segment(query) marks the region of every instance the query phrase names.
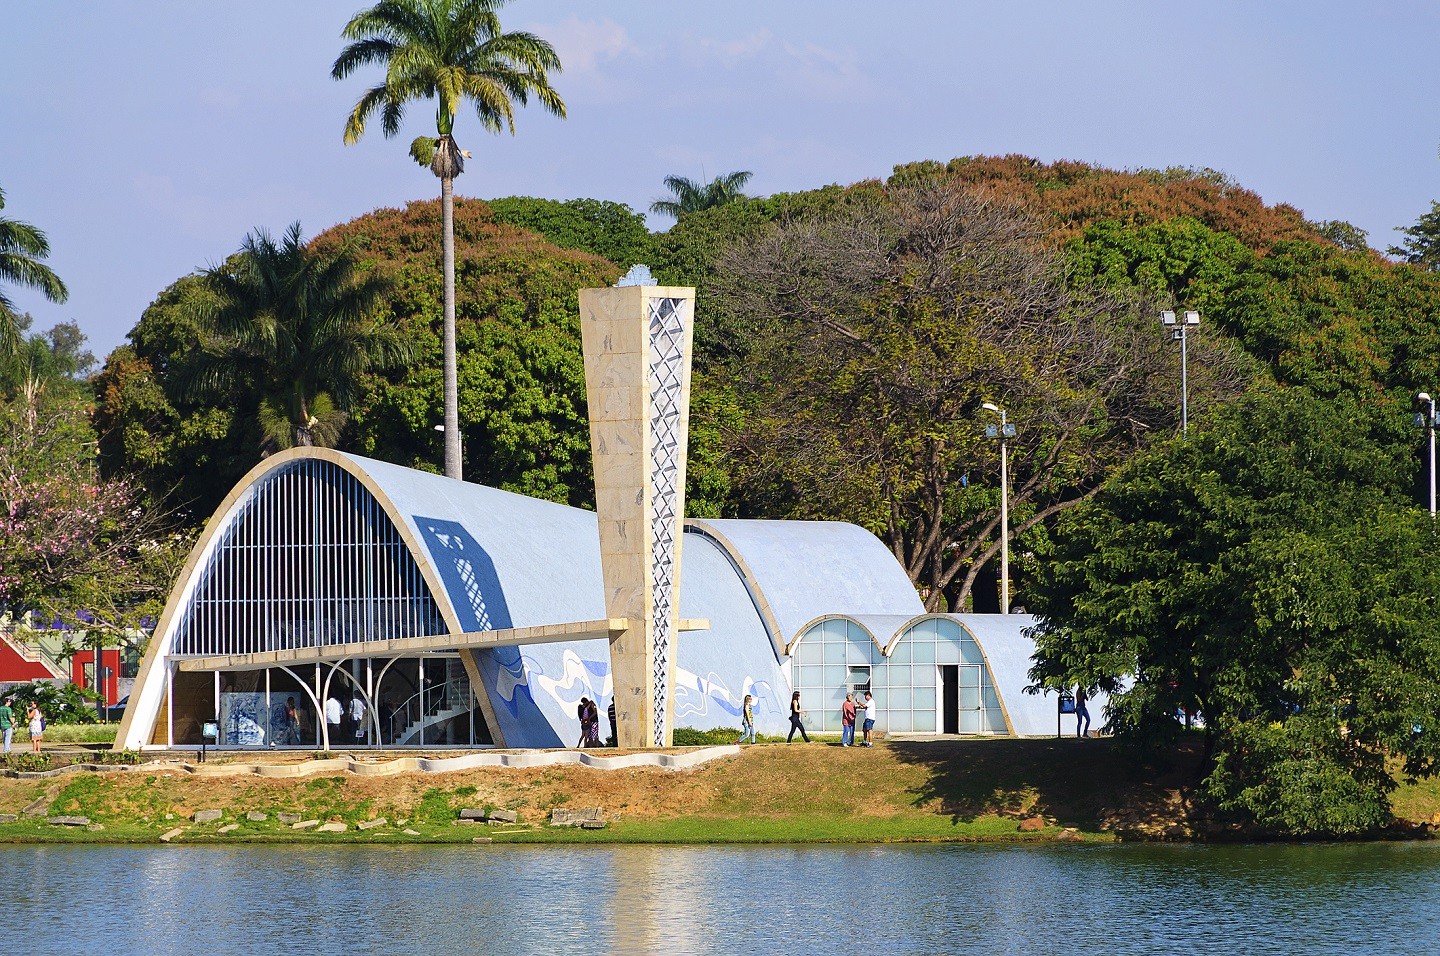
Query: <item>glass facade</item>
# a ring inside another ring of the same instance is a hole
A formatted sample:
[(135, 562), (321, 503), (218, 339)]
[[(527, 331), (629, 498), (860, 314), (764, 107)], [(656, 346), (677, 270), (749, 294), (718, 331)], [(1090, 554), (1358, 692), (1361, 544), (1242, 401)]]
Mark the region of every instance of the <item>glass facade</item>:
[(1008, 734), (993, 678), (976, 641), (956, 620), (927, 618), (903, 630), (886, 657), (863, 626), (845, 619), (829, 619), (812, 626), (793, 647), (791, 680), (807, 713), (806, 726), (823, 733), (840, 731), (840, 709), (846, 692), (872, 691), (879, 705), (878, 729), (903, 733)]

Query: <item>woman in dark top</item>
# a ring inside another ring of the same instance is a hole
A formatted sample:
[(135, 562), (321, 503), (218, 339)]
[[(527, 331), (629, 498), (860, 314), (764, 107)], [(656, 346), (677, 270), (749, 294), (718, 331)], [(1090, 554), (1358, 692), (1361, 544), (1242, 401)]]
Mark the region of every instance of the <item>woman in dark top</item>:
[(808, 743), (809, 738), (802, 724), (803, 712), (800, 705), (800, 692), (794, 691), (790, 704), (790, 719), (791, 727), (787, 739), (787, 743), (791, 742), (796, 731), (800, 733), (804, 741)]

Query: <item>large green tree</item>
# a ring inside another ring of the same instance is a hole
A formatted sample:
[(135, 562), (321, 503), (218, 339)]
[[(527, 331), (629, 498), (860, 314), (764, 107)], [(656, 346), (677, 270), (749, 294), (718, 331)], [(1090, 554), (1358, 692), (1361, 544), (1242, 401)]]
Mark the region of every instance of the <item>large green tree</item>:
[(262, 451), (270, 452), (298, 445), (336, 446), (350, 407), (358, 397), (361, 376), (370, 369), (391, 367), (407, 360), (410, 353), (408, 343), (378, 317), (377, 307), (386, 283), (375, 272), (358, 273), (350, 246), (324, 251), (307, 248), (297, 222), (277, 241), (262, 228), (247, 236), (239, 253), (224, 264), (204, 272), (207, 294), (191, 299), (193, 317), (202, 335), (202, 348), (191, 358), (188, 371), (196, 392), (229, 393), (240, 380), (261, 386), (256, 414), (262, 437)]
[(1154, 332), (1148, 299), (1073, 288), (1042, 224), (1010, 200), (961, 184), (933, 180), (778, 222), (723, 254), (708, 290), (707, 315), (730, 338), (724, 352), (710, 345), (735, 384), (742, 413), (739, 429), (726, 429), (736, 497), (747, 513), (860, 521), (884, 538), (934, 608), (963, 606), (983, 567), (1000, 552), (997, 446), (984, 435), (981, 406), (986, 401), (1005, 406), (1020, 432), (1011, 445), (1012, 534), (1023, 536), (1093, 493), (1109, 470), (1177, 419), (1168, 343)]
[[(0, 215), (0, 283), (14, 283), (39, 290), (49, 301), (63, 303), (69, 295), (65, 285), (43, 261), (49, 256), (50, 246), (45, 234), (30, 224)], [(12, 302), (0, 284), (0, 362), (9, 362), (20, 349), (22, 332)], [(5, 193), (0, 189), (0, 210), (5, 208)]]
[(453, 139), (455, 118), (463, 102), (471, 103), (482, 126), (489, 132), (514, 131), (514, 103), (526, 104), (532, 95), (549, 112), (564, 117), (566, 105), (549, 83), (549, 74), (561, 72), (561, 62), (550, 44), (529, 32), (503, 32), (496, 12), (505, 0), (385, 0), (353, 16), (341, 34), (351, 42), (333, 63), (332, 78), (343, 79), (362, 65), (379, 64), (387, 69), (384, 81), (365, 92), (347, 119), (344, 136), (347, 145), (359, 141), (370, 118), (379, 111), (385, 136), (398, 135), (405, 106), (413, 100), (436, 100), (437, 137), (419, 137), (412, 142), (410, 156), (440, 178), (443, 215), (445, 450), (445, 475), (459, 480), (462, 476), (455, 321), (455, 252), (453, 227), (453, 181), (464, 169), (466, 154)]
[(1094, 499), (1062, 518), (1030, 592), (1031, 608), (1042, 616), (1033, 678), (1045, 686), (1097, 685), (1111, 692), (1109, 726), (1121, 740), (1150, 752), (1162, 750), (1183, 732), (1179, 712), (1203, 716), (1207, 759), (1202, 786), (1218, 808), (1278, 834), (1346, 834), (1372, 829), (1388, 822), (1388, 795), (1395, 785), (1386, 762), (1397, 757), (1409, 775), (1430, 776), (1440, 767), (1440, 607), (1440, 543), (1428, 516), (1407, 498), (1412, 463), (1401, 408), (1361, 404), (1349, 396), (1326, 401), (1294, 388), (1261, 392), (1214, 412), (1198, 430), (1125, 464)]

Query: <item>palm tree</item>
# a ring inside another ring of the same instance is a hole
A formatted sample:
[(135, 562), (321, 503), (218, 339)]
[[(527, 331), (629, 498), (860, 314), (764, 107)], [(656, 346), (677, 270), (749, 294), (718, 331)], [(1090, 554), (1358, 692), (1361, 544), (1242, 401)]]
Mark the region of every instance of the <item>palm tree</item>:
[(673, 198), (668, 200), (658, 200), (651, 205), (651, 212), (672, 216), (677, 219), (682, 215), (726, 204), (747, 197), (740, 191), (754, 175), (749, 171), (737, 171), (714, 178), (708, 183), (703, 183), (679, 176), (666, 176), (663, 184), (671, 191)]
[[(61, 304), (68, 298), (68, 290), (54, 272), (40, 261), (48, 257), (50, 250), (48, 241), (44, 233), (27, 223), (0, 216), (0, 282), (11, 282), (37, 289), (49, 300)], [(13, 304), (0, 286), (0, 360), (8, 361), (18, 356), (21, 346), (21, 331)], [(4, 192), (0, 189), (0, 210), (5, 207)]]
[(261, 228), (245, 238), (239, 255), (203, 273), (207, 295), (193, 299), (190, 307), (205, 339), (188, 372), (191, 392), (212, 393), (245, 384), (258, 386), (262, 452), (268, 453), (296, 445), (334, 447), (346, 420), (345, 409), (357, 398), (360, 375), (368, 370), (389, 367), (409, 359), (408, 343), (373, 317), (386, 284), (375, 274), (358, 275), (350, 245), (329, 253), (310, 250), (303, 241), (299, 223), (294, 223), (278, 243)]
[(462, 101), (471, 101), (482, 127), (495, 134), (506, 128), (514, 135), (514, 102), (525, 105), (532, 94), (547, 111), (564, 118), (565, 104), (549, 83), (548, 74), (563, 70), (554, 49), (545, 40), (526, 32), (503, 33), (496, 12), (505, 0), (384, 0), (354, 16), (341, 33), (350, 41), (332, 66), (332, 78), (343, 79), (360, 66), (374, 63), (386, 66), (385, 81), (365, 92), (353, 109), (345, 126), (344, 141), (352, 145), (363, 135), (367, 120), (379, 110), (385, 137), (398, 135), (405, 106), (412, 100), (436, 98), (437, 137), (419, 137), (411, 143), (410, 156), (440, 178), (443, 221), (445, 475), (457, 479), (462, 478), (456, 357), (453, 212), (453, 179), (462, 172), (469, 153), (460, 149), (453, 137), (454, 120)]

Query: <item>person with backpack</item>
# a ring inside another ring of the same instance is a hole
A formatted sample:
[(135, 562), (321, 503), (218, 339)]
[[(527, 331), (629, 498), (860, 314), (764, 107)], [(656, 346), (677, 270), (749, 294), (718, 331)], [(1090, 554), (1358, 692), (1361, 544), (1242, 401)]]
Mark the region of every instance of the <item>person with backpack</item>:
[(45, 724), (44, 717), (36, 704), (32, 702), (28, 706), (27, 715), (29, 732), (32, 744), (32, 751), (37, 754), (41, 752), (41, 745)]

